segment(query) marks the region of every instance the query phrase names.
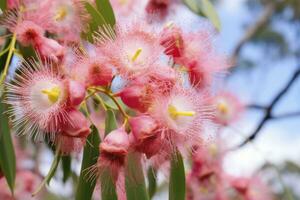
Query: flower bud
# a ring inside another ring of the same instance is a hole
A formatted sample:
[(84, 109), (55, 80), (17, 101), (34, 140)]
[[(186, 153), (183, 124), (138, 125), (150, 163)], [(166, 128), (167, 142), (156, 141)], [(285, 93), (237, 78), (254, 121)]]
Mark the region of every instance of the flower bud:
[(161, 144), (161, 140), (158, 123), (152, 118), (149, 116), (145, 115), (141, 115), (141, 116), (130, 118), (129, 122), (131, 129), (133, 137), (133, 145), (135, 146), (136, 150), (140, 152), (145, 153), (148, 158), (152, 157), (154, 155), (160, 150)]
[(80, 105), (80, 103), (84, 100), (86, 91), (84, 85), (76, 81), (70, 80), (67, 81), (68, 100), (69, 106), (76, 106)]
[(65, 51), (64, 47), (62, 46), (55, 40), (44, 37), (42, 37), (35, 45), (35, 47), (43, 58), (48, 58), (57, 63), (57, 62), (62, 61)]
[(67, 110), (68, 114), (69, 120), (62, 125), (62, 134), (67, 136), (74, 137), (87, 137), (90, 133), (90, 124), (89, 122), (81, 112), (75, 109), (70, 109), (68, 112)]
[(107, 157), (111, 157), (109, 158), (114, 159), (116, 157), (123, 159), (127, 153), (128, 152), (129, 144), (129, 138), (127, 133), (121, 128), (111, 132), (106, 136), (104, 140), (100, 145), (100, 152), (106, 156)]
[(122, 90), (120, 94), (119, 94), (123, 102), (129, 107), (133, 109), (135, 109), (141, 112), (145, 112), (147, 111), (149, 107), (149, 103), (151, 102), (150, 88), (145, 85), (139, 84), (134, 84)]

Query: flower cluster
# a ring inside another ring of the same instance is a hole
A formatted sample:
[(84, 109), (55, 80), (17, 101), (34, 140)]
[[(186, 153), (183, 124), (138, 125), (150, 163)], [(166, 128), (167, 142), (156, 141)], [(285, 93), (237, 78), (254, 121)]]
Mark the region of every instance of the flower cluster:
[[(114, 26), (106, 26), (94, 34), (94, 44), (88, 43), (80, 36), (85, 32), (89, 16), (81, 1), (77, 0), (62, 1), (54, 0), (39, 1), (35, 0), (22, 0), (18, 1), (9, 1), (11, 10), (7, 12), (3, 24), (14, 36), (22, 47), (32, 46), (37, 53), (37, 59), (22, 59), (13, 79), (6, 82), (6, 102), (11, 105), (10, 113), (16, 132), (23, 135), (29, 135), (37, 139), (46, 138), (56, 145), (63, 155), (81, 151), (91, 131), (90, 127), (96, 119), (94, 113), (106, 111), (109, 107), (106, 99), (111, 99), (118, 109), (119, 118), (124, 119), (117, 128), (104, 136), (99, 128), (102, 140), (99, 146), (100, 155), (97, 163), (90, 171), (97, 174), (107, 170), (111, 172), (115, 183), (120, 177), (120, 173), (126, 164), (126, 158), (130, 152), (136, 152), (151, 160), (160, 159), (169, 160), (175, 151), (188, 154), (192, 152), (194, 163), (189, 182), (200, 181), (204, 190), (222, 190), (223, 175), (216, 150), (205, 145), (206, 126), (226, 125), (237, 118), (236, 114), (242, 107), (235, 98), (224, 93), (213, 95), (212, 86), (215, 74), (225, 72), (229, 65), (227, 58), (216, 51), (213, 42), (214, 33), (206, 30), (199, 30), (191, 32), (182, 29), (174, 23), (162, 23), (154, 28), (147, 18), (120, 21)], [(159, 19), (163, 19), (168, 13), (171, 3), (179, 3), (168, 0), (150, 0), (143, 4), (148, 17), (158, 13)], [(118, 18), (125, 16), (138, 4), (132, 0), (117, 0), (111, 2)], [(249, 196), (251, 192), (241, 192), (237, 189), (241, 193)], [(191, 186), (191, 191), (198, 190), (196, 185), (196, 189)], [(99, 115), (101, 123), (104, 115)], [(115, 84), (121, 85), (116, 89)], [(233, 186), (239, 188), (238, 183)]]

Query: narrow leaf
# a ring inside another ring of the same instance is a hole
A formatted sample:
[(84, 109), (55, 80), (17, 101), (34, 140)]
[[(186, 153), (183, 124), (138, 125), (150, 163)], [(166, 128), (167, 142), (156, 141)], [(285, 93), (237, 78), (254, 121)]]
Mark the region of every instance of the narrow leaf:
[(16, 165), (16, 161), (15, 154), (13, 146), (12, 138), (10, 132), (9, 123), (7, 115), (6, 116), (7, 105), (2, 102), (2, 96), (0, 103), (0, 162), (1, 170), (4, 175), (9, 186), (12, 192), (13, 192), (15, 183)]
[(36, 196), (43, 188), (46, 184), (49, 184), (52, 178), (55, 174), (56, 171), (59, 164), (59, 162), (61, 158), (60, 152), (60, 148), (58, 146), (55, 152), (55, 155), (53, 159), (52, 163), (47, 175), (46, 176), (42, 182), (38, 187), (32, 194), (32, 196)]
[(154, 170), (151, 166), (148, 170), (147, 174), (148, 180), (148, 191), (150, 199), (153, 197), (156, 192), (157, 186), (156, 177), (156, 173), (155, 168)]
[(202, 5), (201, 9), (204, 14), (212, 23), (219, 32), (221, 29), (221, 24), (220, 19), (213, 5), (210, 1), (211, 0), (201, 0), (202, 2), (201, 6)]
[(113, 11), (112, 11), (110, 3), (106, 0), (96, 0), (97, 8), (96, 8), (91, 4), (89, 2), (85, 2), (85, 7), (90, 16), (89, 26), (89, 30), (83, 35), (88, 41), (93, 42), (93, 34), (97, 31), (102, 28), (106, 25), (110, 25), (112, 28), (115, 24), (115, 19)]
[(169, 187), (169, 200), (184, 200), (185, 198), (185, 188), (186, 190), (185, 181), (185, 176), (183, 160), (181, 155), (179, 151), (177, 151), (177, 152), (173, 154), (171, 162), (170, 178)]
[(115, 184), (113, 178), (109, 169), (105, 169), (107, 170), (103, 171), (100, 178), (101, 178), (101, 199), (104, 200), (118, 200), (117, 194), (116, 193)]
[(145, 200), (149, 200), (149, 196), (148, 196), (145, 184), (145, 180), (143, 170), (142, 168), (140, 154), (131, 152), (133, 153), (128, 153), (127, 160), (127, 165), (125, 171), (125, 182), (127, 199), (134, 200), (141, 200), (141, 199)]
[(71, 156), (64, 156), (62, 157), (62, 161), (63, 177), (63, 182), (65, 183), (67, 181), (71, 174)]
[(182, 0), (185, 5), (193, 12), (198, 15), (208, 18), (219, 32), (221, 29), (221, 24), (220, 19), (213, 5), (210, 0)]
[(81, 170), (78, 183), (77, 188), (75, 199), (78, 200), (84, 200), (82, 199), (88, 200), (92, 199), (92, 195), (96, 184), (96, 180), (87, 180), (88, 178), (87, 177), (88, 169), (97, 163), (97, 159), (99, 155), (99, 148), (100, 139), (99, 134), (95, 126), (92, 126), (92, 131), (90, 135), (88, 136), (87, 140), (89, 141), (85, 146), (83, 154), (83, 157)]
[(117, 128), (117, 123), (114, 112), (112, 111), (114, 110), (108, 109), (106, 113), (105, 126), (105, 135), (109, 134), (109, 133)]
[[(3, 13), (6, 9), (7, 7), (7, 0), (1, 0), (0, 3), (0, 7)], [(0, 14), (1, 14), (1, 13), (0, 12)]]
[(96, 3), (98, 12), (102, 14), (104, 18), (106, 23), (111, 25), (114, 26), (116, 22), (114, 13), (111, 5), (109, 1), (110, 0), (96, 0)]
[[(102, 200), (118, 200), (116, 192), (115, 185), (113, 178), (110, 172), (107, 170), (108, 171), (103, 171), (101, 177), (101, 194)], [(108, 109), (106, 113), (105, 126), (105, 135), (109, 134), (109, 133), (117, 128), (117, 122), (113, 110), (109, 109)]]

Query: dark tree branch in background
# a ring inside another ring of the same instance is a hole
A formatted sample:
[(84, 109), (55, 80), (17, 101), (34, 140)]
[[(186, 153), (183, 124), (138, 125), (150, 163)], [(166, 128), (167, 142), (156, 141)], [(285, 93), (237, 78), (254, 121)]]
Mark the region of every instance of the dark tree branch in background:
[(276, 10), (277, 6), (281, 3), (281, 1), (277, 1), (273, 0), (275, 1), (270, 1), (265, 7), (261, 15), (256, 22), (251, 26), (250, 26), (236, 46), (233, 52), (231, 59), (235, 66), (237, 59), (242, 48), (246, 43), (254, 37), (257, 32), (267, 25), (270, 20), (270, 19)]
[(289, 117), (298, 115), (300, 112), (297, 112), (285, 114), (277, 116), (273, 116), (272, 113), (273, 109), (279, 101), (288, 91), (299, 76), (300, 74), (300, 65), (299, 67), (292, 76), (291, 78), (286, 85), (275, 97), (268, 106), (264, 107), (265, 106), (252, 105), (253, 108), (258, 109), (258, 108), (264, 110), (264, 116), (260, 122), (259, 122), (257, 127), (252, 134), (241, 143), (238, 147), (244, 146), (246, 144), (251, 141), (255, 139), (255, 138), (266, 123), (267, 122), (272, 119), (278, 119), (284, 117)]

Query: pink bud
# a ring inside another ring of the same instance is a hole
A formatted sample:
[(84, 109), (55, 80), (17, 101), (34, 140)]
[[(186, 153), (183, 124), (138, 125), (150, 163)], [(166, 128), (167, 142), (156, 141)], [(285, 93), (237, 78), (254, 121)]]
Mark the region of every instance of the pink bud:
[(55, 62), (63, 61), (62, 60), (64, 56), (65, 52), (65, 50), (63, 46), (62, 46), (55, 40), (44, 37), (42, 37), (35, 45), (35, 47), (43, 58), (49, 58)]
[(149, 14), (160, 14), (158, 15), (162, 18), (166, 16), (168, 10), (167, 10), (170, 3), (170, 0), (149, 0), (147, 5), (146, 8), (146, 12)]
[[(120, 92), (122, 93), (119, 94), (122, 100), (125, 104), (131, 108), (135, 109), (141, 112), (146, 112), (148, 109), (151, 97), (151, 95), (149, 95), (150, 89), (150, 88), (145, 85), (141, 84), (134, 84), (134, 85), (127, 87)], [(149, 89), (147, 92), (147, 88)]]
[(68, 100), (69, 106), (77, 106), (84, 100), (86, 91), (84, 85), (76, 81), (70, 80), (67, 81)]
[(94, 64), (90, 64), (88, 72), (88, 76), (87, 79), (88, 85), (97, 86), (105, 86), (109, 84), (112, 81), (113, 75), (112, 67), (110, 66), (106, 63), (101, 63), (101, 65), (100, 65), (96, 63)]
[(238, 178), (232, 178), (232, 180), (230, 182), (231, 186), (236, 189), (239, 193), (244, 194), (248, 191), (247, 190), (249, 184), (249, 180), (248, 178), (240, 177)]
[(100, 151), (103, 155), (109, 159), (114, 159), (117, 157), (123, 160), (125, 155), (127, 154), (129, 146), (129, 138), (127, 133), (121, 128), (111, 132), (106, 136), (104, 140), (100, 145)]
[(90, 124), (89, 122), (82, 113), (77, 110), (72, 108), (73, 109), (71, 109), (67, 111), (68, 113), (69, 120), (62, 125), (62, 134), (67, 136), (74, 137), (86, 137), (89, 135), (90, 131)]
[(140, 115), (142, 116), (134, 117), (133, 117), (129, 119), (129, 123), (131, 128), (131, 130), (134, 136), (137, 141), (141, 141), (146, 138), (155, 134), (155, 132), (158, 127), (158, 125), (155, 120), (151, 117), (147, 115)]
[(165, 54), (174, 57), (178, 57), (182, 56), (183, 46), (184, 48), (182, 34), (180, 28), (179, 28), (175, 26), (170, 26), (172, 27), (168, 27), (164, 28), (160, 39), (160, 43), (164, 48), (165, 46)]
[(145, 115), (141, 115), (141, 116), (130, 118), (129, 122), (133, 136), (133, 142), (136, 149), (138, 151), (147, 154), (145, 155), (149, 158), (156, 154), (161, 148), (161, 136), (158, 123), (152, 118), (149, 116)]

